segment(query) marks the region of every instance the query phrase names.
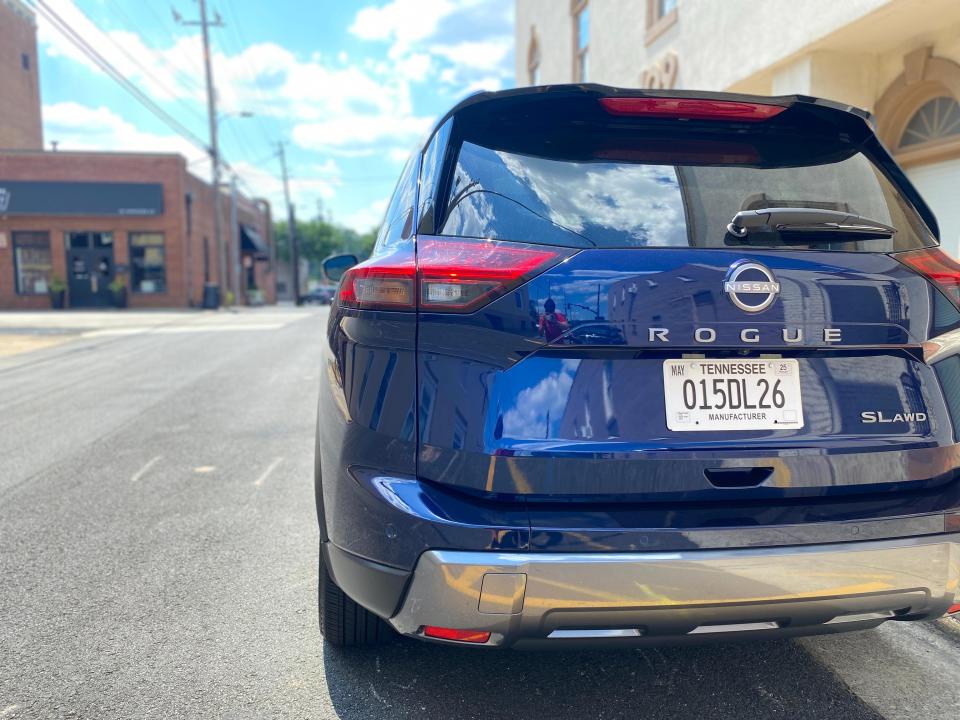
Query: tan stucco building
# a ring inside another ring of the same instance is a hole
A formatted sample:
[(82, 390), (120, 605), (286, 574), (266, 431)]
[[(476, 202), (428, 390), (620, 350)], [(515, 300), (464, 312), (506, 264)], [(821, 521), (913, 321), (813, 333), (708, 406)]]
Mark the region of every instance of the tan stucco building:
[(875, 114), (879, 134), (931, 205), (939, 219), (944, 248), (958, 258), (960, 248), (960, 0), (651, 0), (516, 0), (516, 76), (518, 85), (562, 83), (583, 81), (630, 87), (718, 90), (769, 95), (800, 93), (825, 97), (867, 109)]

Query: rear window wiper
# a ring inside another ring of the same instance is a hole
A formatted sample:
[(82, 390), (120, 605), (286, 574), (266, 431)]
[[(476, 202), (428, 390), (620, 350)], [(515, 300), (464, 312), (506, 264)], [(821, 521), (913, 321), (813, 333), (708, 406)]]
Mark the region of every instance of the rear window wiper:
[[(737, 212), (727, 227), (728, 233), (739, 238), (746, 237), (750, 232), (758, 230), (808, 234), (815, 235), (821, 233), (825, 234), (824, 241), (836, 240), (831, 235), (838, 233), (855, 235), (857, 239), (878, 238), (890, 238), (897, 232), (896, 228), (874, 220), (846, 212), (814, 208), (797, 208), (771, 207)], [(807, 237), (806, 242), (816, 239)]]

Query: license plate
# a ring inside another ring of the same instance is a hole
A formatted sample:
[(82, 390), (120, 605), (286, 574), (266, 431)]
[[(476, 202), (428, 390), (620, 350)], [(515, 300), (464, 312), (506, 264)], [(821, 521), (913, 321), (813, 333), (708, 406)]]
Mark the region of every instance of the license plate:
[(798, 361), (789, 359), (729, 360), (694, 359), (690, 360), (666, 360), (663, 366), (664, 387), (667, 428), (672, 431), (734, 431), (796, 429), (803, 427), (803, 421)]

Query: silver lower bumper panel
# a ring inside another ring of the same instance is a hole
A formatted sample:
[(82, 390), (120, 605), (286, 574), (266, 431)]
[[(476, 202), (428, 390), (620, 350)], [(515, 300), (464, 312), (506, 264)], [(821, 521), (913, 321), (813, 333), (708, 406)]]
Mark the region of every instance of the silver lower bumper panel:
[(960, 534), (897, 540), (781, 548), (623, 554), (558, 554), (428, 551), (421, 556), (402, 607), (390, 621), (399, 632), (417, 636), (425, 625), (491, 632), (489, 645), (510, 645), (521, 641), (570, 642), (585, 638), (610, 642), (672, 642), (680, 639), (826, 632), (868, 627), (892, 618), (917, 619), (940, 616), (960, 595)]

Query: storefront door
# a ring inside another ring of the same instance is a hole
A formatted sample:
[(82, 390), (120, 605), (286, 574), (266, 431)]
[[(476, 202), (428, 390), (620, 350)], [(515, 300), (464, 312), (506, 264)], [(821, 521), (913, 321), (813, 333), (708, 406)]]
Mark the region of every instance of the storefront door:
[(66, 234), (69, 303), (71, 307), (107, 307), (113, 304), (112, 294), (109, 286), (114, 277), (113, 239), (111, 233), (91, 232), (72, 232)]

